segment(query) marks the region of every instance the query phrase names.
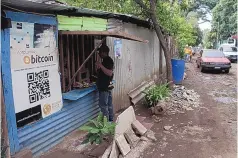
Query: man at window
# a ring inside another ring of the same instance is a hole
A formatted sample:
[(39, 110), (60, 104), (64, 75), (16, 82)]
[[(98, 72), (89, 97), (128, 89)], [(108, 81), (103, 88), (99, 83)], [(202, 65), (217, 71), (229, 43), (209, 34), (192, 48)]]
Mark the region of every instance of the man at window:
[(109, 57), (109, 47), (105, 45), (102, 45), (99, 49), (99, 55), (102, 60), (102, 63), (98, 62), (96, 62), (96, 66), (98, 67), (98, 73), (97, 86), (99, 93), (99, 104), (101, 111), (103, 114), (103, 115), (107, 117), (110, 122), (114, 121), (113, 120), (113, 112), (112, 97), (112, 93), (111, 91), (113, 87), (111, 87), (111, 83), (113, 76), (113, 71), (114, 63), (111, 57)]

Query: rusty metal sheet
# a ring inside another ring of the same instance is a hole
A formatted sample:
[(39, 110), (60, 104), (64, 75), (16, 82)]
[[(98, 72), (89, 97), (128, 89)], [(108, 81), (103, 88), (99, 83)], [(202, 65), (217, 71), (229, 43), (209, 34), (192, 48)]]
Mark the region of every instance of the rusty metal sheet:
[(119, 38), (130, 40), (146, 43), (150, 42), (148, 41), (138, 37), (131, 34), (125, 33), (127, 32), (119, 31), (111, 31), (113, 32), (107, 31), (59, 31), (59, 34), (74, 35), (96, 35), (107, 36)]

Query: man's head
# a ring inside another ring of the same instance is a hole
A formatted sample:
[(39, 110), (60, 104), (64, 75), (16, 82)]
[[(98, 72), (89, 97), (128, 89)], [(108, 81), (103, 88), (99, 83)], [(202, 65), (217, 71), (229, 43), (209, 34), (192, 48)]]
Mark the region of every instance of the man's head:
[(109, 54), (110, 49), (109, 48), (107, 45), (102, 45), (99, 49), (99, 54), (100, 58), (104, 58), (108, 56)]

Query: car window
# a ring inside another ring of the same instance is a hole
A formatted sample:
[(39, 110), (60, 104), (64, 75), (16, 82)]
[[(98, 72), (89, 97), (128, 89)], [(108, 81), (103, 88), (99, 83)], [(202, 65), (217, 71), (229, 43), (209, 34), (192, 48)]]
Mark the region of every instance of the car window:
[(232, 47), (223, 47), (222, 50), (224, 52), (233, 52), (233, 51)]
[(234, 43), (234, 39), (229, 38), (228, 40), (228, 44), (233, 44)]
[(224, 57), (225, 55), (220, 51), (204, 51), (202, 55), (202, 57), (211, 57), (215, 58)]

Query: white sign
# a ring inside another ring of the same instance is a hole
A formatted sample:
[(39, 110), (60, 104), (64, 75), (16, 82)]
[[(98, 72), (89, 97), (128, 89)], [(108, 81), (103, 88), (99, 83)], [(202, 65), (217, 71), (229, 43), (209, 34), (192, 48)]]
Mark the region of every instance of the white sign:
[(122, 40), (121, 39), (118, 39), (114, 40), (114, 53), (116, 58), (121, 59), (122, 57)]
[(58, 71), (58, 55), (56, 32), (56, 27), (51, 25), (39, 24), (34, 23), (16, 22), (12, 21), (12, 27), (10, 30), (10, 45), (11, 65), (12, 81), (14, 102), (15, 110), (16, 114), (17, 126), (20, 127), (32, 122), (50, 115), (60, 110), (63, 106), (62, 99), (61, 87), (60, 82), (60, 77)]

